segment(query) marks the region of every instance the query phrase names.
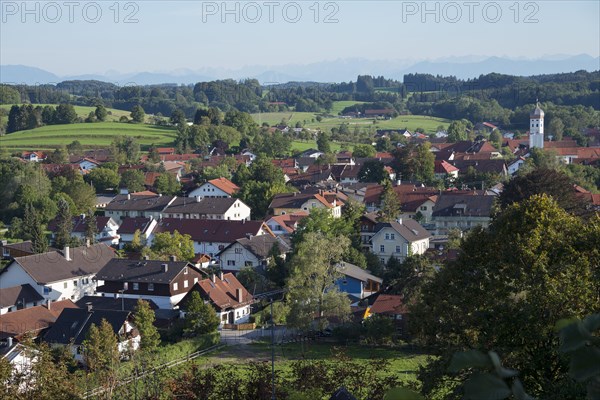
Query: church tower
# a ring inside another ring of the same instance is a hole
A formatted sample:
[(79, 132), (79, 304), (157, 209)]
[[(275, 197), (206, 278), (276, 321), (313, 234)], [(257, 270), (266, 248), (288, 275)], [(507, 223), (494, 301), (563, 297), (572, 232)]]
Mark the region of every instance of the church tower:
[(530, 114), (530, 122), (529, 145), (530, 149), (534, 148), (538, 148), (543, 149), (544, 145), (544, 111), (540, 107), (539, 102), (536, 101), (536, 107)]

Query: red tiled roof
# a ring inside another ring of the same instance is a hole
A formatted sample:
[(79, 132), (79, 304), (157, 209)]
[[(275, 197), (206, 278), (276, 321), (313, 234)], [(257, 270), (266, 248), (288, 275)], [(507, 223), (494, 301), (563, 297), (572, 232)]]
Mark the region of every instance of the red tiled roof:
[(441, 173), (446, 173), (448, 174), (452, 172), (458, 171), (459, 169), (444, 160), (436, 160), (435, 163), (435, 168), (433, 172), (443, 174)]
[(229, 180), (229, 179), (222, 177), (214, 179), (208, 181), (208, 182), (224, 192), (230, 195), (232, 195), (239, 190), (239, 187)]
[(19, 337), (26, 333), (32, 333), (36, 335), (42, 330), (47, 328), (53, 324), (64, 308), (80, 308), (70, 300), (64, 300), (51, 303), (50, 311), (46, 306), (37, 306), (16, 311), (2, 315), (0, 319), (0, 338), (13, 337)]
[(176, 230), (181, 234), (188, 234), (195, 242), (208, 242), (231, 243), (240, 238), (246, 237), (247, 234), (256, 235), (260, 233), (261, 229), (269, 234), (273, 235), (270, 230), (263, 221), (244, 221), (222, 220), (190, 219), (162, 218), (155, 228), (155, 233), (162, 232), (168, 232), (172, 233)]
[(403, 296), (399, 295), (394, 295), (380, 294), (377, 298), (371, 307), (369, 311), (373, 314), (379, 314), (398, 315), (403, 314), (407, 312), (407, 308), (403, 303)]
[[(232, 273), (225, 273), (222, 280), (218, 276), (214, 276), (214, 282), (210, 279), (205, 279), (198, 282), (192, 290), (199, 290), (203, 298), (208, 298), (218, 311), (223, 311), (229, 309), (235, 309), (253, 302), (253, 297), (248, 291), (237, 279)], [(237, 289), (241, 289), (242, 301), (238, 301), (237, 294)]]

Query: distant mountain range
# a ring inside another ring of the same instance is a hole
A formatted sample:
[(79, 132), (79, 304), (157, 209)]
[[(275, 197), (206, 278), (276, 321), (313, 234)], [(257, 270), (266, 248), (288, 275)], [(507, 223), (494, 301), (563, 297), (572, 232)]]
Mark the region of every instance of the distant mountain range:
[(248, 66), (235, 70), (212, 68), (205, 68), (198, 70), (185, 69), (157, 72), (120, 73), (116, 71), (109, 71), (103, 74), (90, 74), (70, 76), (60, 76), (53, 73), (36, 67), (20, 65), (0, 65), (0, 83), (36, 84), (56, 83), (66, 80), (98, 80), (122, 85), (133, 83), (141, 85), (168, 83), (185, 84), (229, 78), (235, 79), (256, 78), (263, 84), (285, 83), (292, 81), (339, 82), (354, 81), (358, 75), (371, 75), (402, 80), (405, 73), (427, 73), (446, 76), (453, 75), (462, 80), (493, 72), (512, 75), (526, 76), (555, 73), (573, 72), (579, 70), (595, 71), (600, 69), (600, 57), (595, 58), (586, 54), (572, 56), (562, 55), (548, 56), (536, 59), (514, 59), (503, 57), (492, 57), (470, 56), (423, 61), (393, 60), (342, 59), (308, 64), (304, 65), (296, 64), (280, 66)]

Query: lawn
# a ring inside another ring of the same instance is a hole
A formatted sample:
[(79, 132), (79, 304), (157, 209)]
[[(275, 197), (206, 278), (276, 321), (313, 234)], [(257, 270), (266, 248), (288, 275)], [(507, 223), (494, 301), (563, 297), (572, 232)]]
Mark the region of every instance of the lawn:
[(287, 121), (288, 125), (293, 126), (298, 122), (307, 123), (311, 122), (316, 117), (315, 113), (307, 112), (299, 112), (290, 111), (286, 112), (282, 112), (260, 113), (251, 114), (256, 123), (260, 125), (265, 122), (272, 126), (280, 123), (284, 119)]
[[(304, 141), (296, 140), (292, 140), (292, 153), (301, 152), (310, 149), (317, 149), (317, 145), (315, 140)], [(330, 142), (331, 147), (332, 151), (339, 151), (341, 148), (341, 144), (338, 142)], [(352, 148), (352, 145), (349, 146)]]
[(10, 150), (42, 150), (54, 148), (61, 145), (66, 145), (75, 140), (80, 141), (82, 145), (89, 147), (106, 147), (118, 136), (134, 136), (142, 147), (147, 148), (150, 144), (163, 145), (172, 145), (177, 132), (173, 128), (142, 124), (107, 122), (101, 123), (83, 123), (64, 125), (50, 125), (30, 130), (17, 132), (0, 137), (0, 145)]
[[(399, 376), (404, 381), (414, 381), (419, 367), (426, 364), (429, 355), (411, 347), (375, 347), (359, 345), (339, 346), (333, 343), (308, 342), (303, 344), (293, 343), (282, 345), (276, 345), (275, 352), (276, 370), (288, 372), (293, 361), (302, 359), (317, 360), (331, 360), (340, 352), (351, 359), (360, 363), (366, 363), (370, 360), (377, 359), (384, 359), (390, 362), (389, 367), (385, 372), (390, 372)], [(259, 343), (247, 345), (228, 346), (205, 357), (198, 361), (200, 365), (226, 363), (243, 363), (251, 361), (271, 361), (271, 348), (269, 343)]]

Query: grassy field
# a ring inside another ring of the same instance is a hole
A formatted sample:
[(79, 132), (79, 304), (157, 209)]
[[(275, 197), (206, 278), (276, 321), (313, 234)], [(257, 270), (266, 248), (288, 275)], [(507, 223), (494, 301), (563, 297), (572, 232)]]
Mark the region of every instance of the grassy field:
[[(293, 140), (292, 143), (292, 152), (301, 152), (310, 149), (317, 149), (316, 141), (312, 140), (308, 141)], [(341, 148), (341, 144), (337, 142), (331, 142), (331, 147), (332, 151), (339, 151)], [(350, 145), (350, 149), (354, 146)]]
[(54, 148), (60, 145), (66, 145), (75, 140), (79, 140), (83, 146), (93, 147), (107, 146), (118, 136), (134, 136), (143, 148), (152, 144), (161, 145), (172, 145), (176, 134), (176, 129), (151, 125), (109, 122), (102, 123), (82, 123), (66, 125), (50, 125), (31, 130), (17, 132), (0, 137), (0, 145), (10, 150), (41, 150)]
[[(413, 131), (419, 128), (424, 129), (426, 133), (435, 133), (437, 127), (441, 125), (445, 128), (449, 125), (450, 121), (445, 119), (434, 117), (418, 115), (402, 115), (390, 120), (375, 120), (371, 118), (345, 119), (337, 117), (323, 118), (320, 122), (316, 120), (316, 114), (303, 112), (302, 113), (290, 112), (275, 112), (273, 113), (266, 113), (252, 114), (255, 121), (260, 124), (266, 122), (270, 125), (278, 124), (284, 118), (287, 120), (289, 125), (294, 126), (297, 121), (302, 122), (306, 128), (329, 131), (334, 127), (338, 127), (343, 123), (348, 123), (351, 129), (357, 126), (361, 128), (366, 128), (373, 127), (376, 129), (408, 129)], [(346, 102), (335, 102), (344, 104), (336, 104), (337, 108), (340, 110), (349, 105), (358, 103), (350, 100)]]
[[(131, 112), (127, 111), (107, 108), (107, 112), (109, 112), (109, 115), (107, 115), (107, 121), (118, 121), (121, 116), (126, 116), (129, 118)], [(81, 106), (74, 106), (75, 111), (79, 117), (86, 118), (89, 114), (91, 112), (95, 111), (95, 107)], [(4, 109), (8, 112), (13, 105), (8, 105), (0, 105), (0, 109)], [(51, 106), (56, 107), (56, 104), (33, 104), (34, 107), (40, 106), (42, 107), (47, 106)]]
[[(275, 352), (276, 370), (284, 372), (289, 371), (293, 361), (302, 359), (317, 360), (332, 360), (337, 352), (341, 352), (350, 358), (360, 363), (366, 363), (370, 360), (377, 359), (385, 359), (390, 363), (387, 371), (396, 375), (406, 382), (416, 380), (416, 374), (420, 366), (426, 364), (429, 355), (410, 348), (373, 347), (356, 345), (340, 346), (330, 343), (305, 343), (304, 346), (295, 342), (294, 344), (276, 345)], [(266, 343), (256, 343), (247, 345), (228, 346), (197, 361), (200, 365), (226, 363), (242, 363), (250, 361), (270, 361), (271, 353), (270, 345)]]
[(333, 103), (333, 107), (331, 111), (331, 114), (336, 115), (338, 115), (344, 108), (358, 104), (362, 104), (366, 102), (358, 101), (336, 101), (334, 102)]

